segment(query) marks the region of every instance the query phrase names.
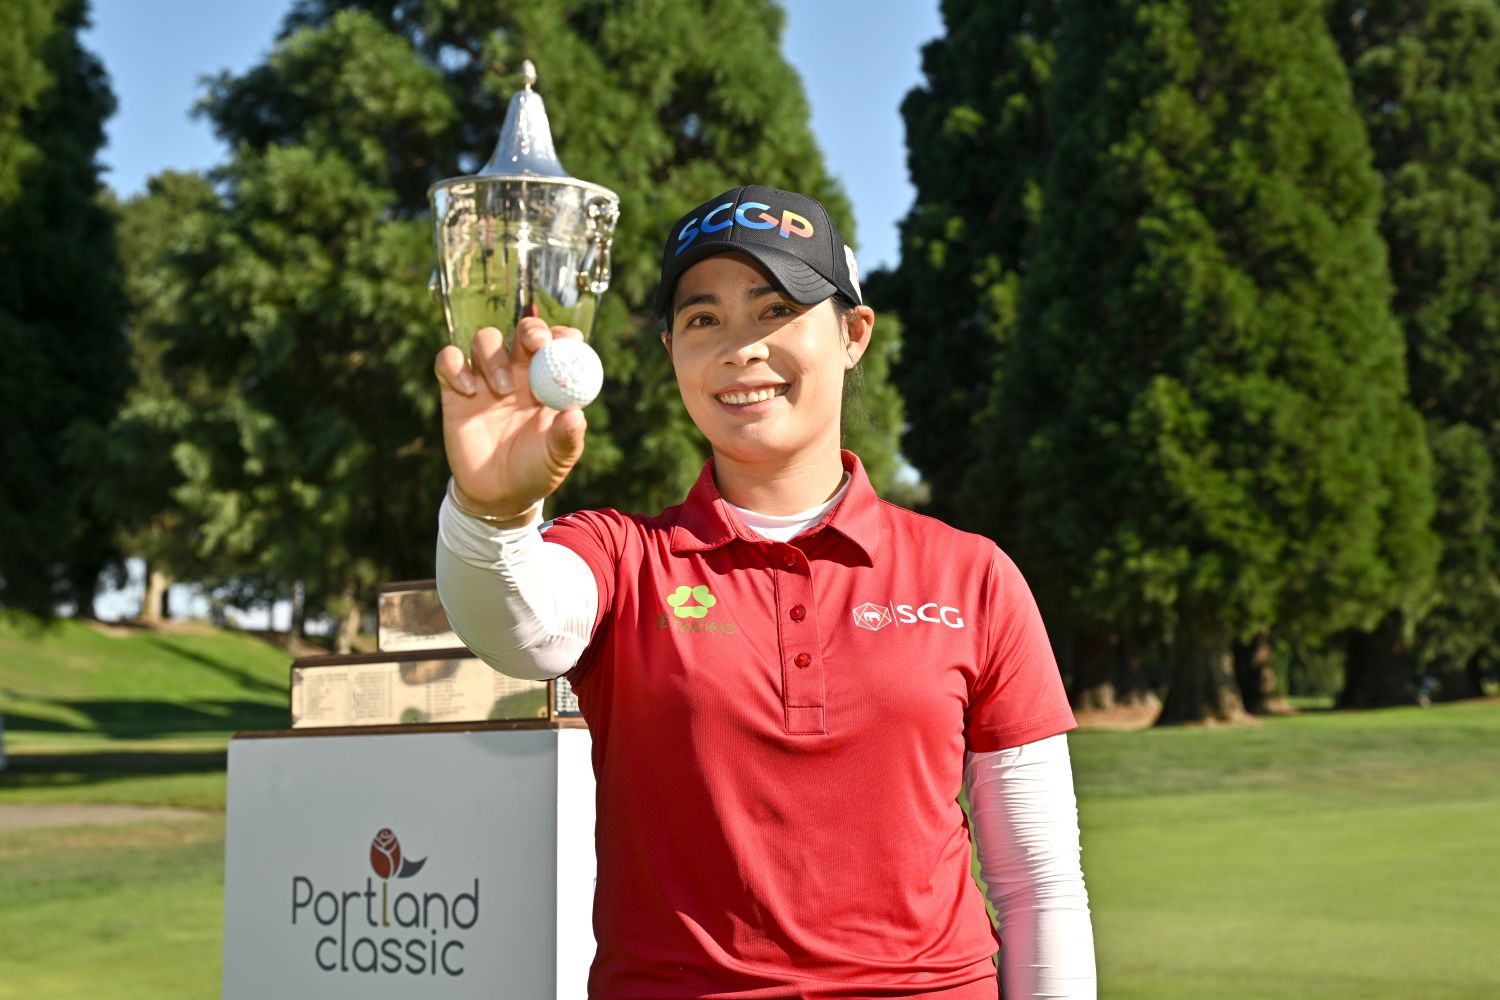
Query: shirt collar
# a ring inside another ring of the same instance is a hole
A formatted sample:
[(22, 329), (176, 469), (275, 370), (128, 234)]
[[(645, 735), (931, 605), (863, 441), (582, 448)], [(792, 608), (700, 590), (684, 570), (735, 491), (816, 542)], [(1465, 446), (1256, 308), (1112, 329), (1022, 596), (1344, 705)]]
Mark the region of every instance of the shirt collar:
[[(741, 524), (717, 489), (713, 475), (713, 460), (709, 458), (681, 507), (670, 538), (670, 547), (674, 554), (706, 551), (721, 547), (735, 540), (763, 543), (767, 540), (754, 534)], [(808, 531), (832, 530), (859, 548), (873, 564), (880, 534), (879, 499), (872, 487), (858, 457), (852, 452), (843, 449), (841, 456), (843, 466), (850, 475), (848, 492), (840, 503), (827, 513), (821, 522)]]

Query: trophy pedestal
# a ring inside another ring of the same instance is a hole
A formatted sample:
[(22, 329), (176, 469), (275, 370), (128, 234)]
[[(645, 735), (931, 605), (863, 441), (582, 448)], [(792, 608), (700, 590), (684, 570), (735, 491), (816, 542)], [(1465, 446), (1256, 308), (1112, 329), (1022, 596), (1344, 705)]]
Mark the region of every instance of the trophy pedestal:
[[(225, 1000), (271, 996), (488, 998), (496, 996), (581, 997), (595, 949), (591, 920), (595, 876), (594, 791), (589, 733), (556, 688), (495, 694), (465, 672), (470, 651), (455, 645), (443, 618), (430, 612), (422, 583), (387, 587), (404, 598), (381, 602), (381, 654), (299, 659), (292, 669), (301, 709), (289, 731), (238, 734), (230, 743), (226, 842), (223, 989)], [(416, 705), (443, 708), (448, 720), (400, 724)], [(396, 614), (397, 606), (425, 608), (418, 629)], [(506, 705), (531, 717), (489, 719)]]

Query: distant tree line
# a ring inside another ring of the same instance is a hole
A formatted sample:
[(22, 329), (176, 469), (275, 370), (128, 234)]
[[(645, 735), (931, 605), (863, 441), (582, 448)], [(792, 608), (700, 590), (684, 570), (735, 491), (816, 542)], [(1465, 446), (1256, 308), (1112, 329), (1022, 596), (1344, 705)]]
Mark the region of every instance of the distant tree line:
[(895, 371), (910, 417), (905, 452), (927, 479), (936, 513), (998, 539), (1033, 580), (1079, 708), (1151, 703), (1165, 691), (1161, 721), (1228, 719), (1282, 708), (1284, 693), (1326, 692), (1355, 707), (1474, 695), (1495, 679), (1500, 646), (1500, 209), (1496, 203), (1500, 150), (1500, 5), (1490, 2), (1250, 2), (945, 2), (946, 35), (924, 49), (925, 82), (903, 104), (917, 201), (902, 225), (901, 266), (871, 281), (874, 296), (921, 333)]
[[(1294, 0), (944, 0), (945, 34), (923, 50), (924, 81), (903, 103), (916, 201), (902, 225), (901, 265), (866, 282), (883, 319), (847, 436), (885, 492), (999, 541), (1033, 582), (1077, 707), (1160, 706), (1166, 723), (1281, 711), (1289, 694), (1326, 693), (1353, 707), (1478, 694), (1496, 680), (1500, 618), (1500, 0), (1299, 3)], [(850, 207), (814, 143), (800, 81), (779, 54), (784, 14), (772, 0), (414, 3), (407, 0), (298, 0), (261, 65), (211, 80), (198, 106), (232, 152), (209, 174), (165, 172), (124, 203), (101, 189), (96, 160), (112, 98), (98, 62), (78, 45), (86, 0), (15, 0), (0, 9), (0, 349), (0, 606), (31, 613), (89, 612), (95, 580), (130, 553), (149, 563), (144, 619), (158, 617), (170, 581), (194, 580), (239, 603), (293, 598), (295, 632), (315, 613), (337, 618), (344, 648), (381, 582), (430, 576), (436, 506), (446, 478), (430, 362), (444, 335), (426, 288), (431, 253), (425, 192), (431, 181), (478, 167), (493, 143), (522, 58), (535, 59), (564, 164), (623, 195), (613, 283), (595, 329), (608, 376), (582, 464), (553, 507), (657, 508), (682, 496), (706, 451), (682, 409), (649, 310), (660, 237), (685, 204), (749, 178), (818, 195), (851, 233)], [(919, 493), (899, 473), (898, 446), (923, 477)]]

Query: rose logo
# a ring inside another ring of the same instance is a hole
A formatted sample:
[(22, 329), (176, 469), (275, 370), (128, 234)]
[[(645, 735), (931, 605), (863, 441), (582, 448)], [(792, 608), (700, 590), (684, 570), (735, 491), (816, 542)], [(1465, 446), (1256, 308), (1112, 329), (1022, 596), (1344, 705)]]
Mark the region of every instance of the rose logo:
[(426, 858), (417, 860), (403, 859), (400, 841), (390, 828), (382, 828), (373, 839), (370, 848), (370, 863), (376, 875), (384, 880), (393, 877), (405, 878), (417, 874), (425, 864)]
[(372, 867), (379, 878), (387, 879), (399, 872), (401, 857), (401, 849), (398, 839), (391, 829), (386, 828), (380, 830), (373, 840), (370, 849), (370, 859)]

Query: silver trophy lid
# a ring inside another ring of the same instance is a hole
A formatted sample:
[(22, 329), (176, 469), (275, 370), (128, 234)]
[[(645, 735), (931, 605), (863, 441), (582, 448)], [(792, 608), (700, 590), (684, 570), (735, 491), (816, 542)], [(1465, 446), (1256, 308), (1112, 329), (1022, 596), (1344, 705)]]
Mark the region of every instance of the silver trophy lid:
[(483, 177), (502, 176), (542, 177), (572, 179), (559, 160), (553, 142), (549, 122), (542, 97), (531, 89), (537, 78), (535, 66), (530, 60), (524, 60), (521, 69), (523, 89), (512, 95), (496, 147), (490, 159), (477, 175)]

